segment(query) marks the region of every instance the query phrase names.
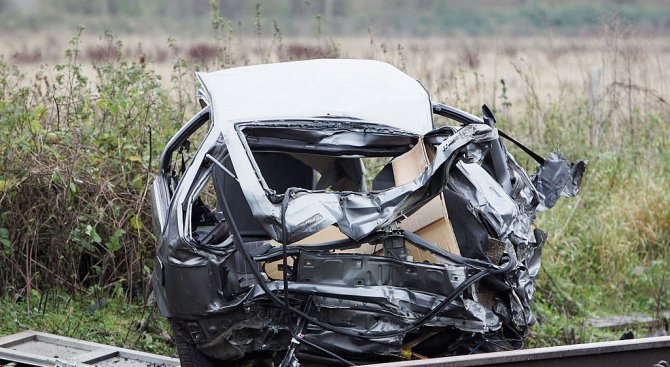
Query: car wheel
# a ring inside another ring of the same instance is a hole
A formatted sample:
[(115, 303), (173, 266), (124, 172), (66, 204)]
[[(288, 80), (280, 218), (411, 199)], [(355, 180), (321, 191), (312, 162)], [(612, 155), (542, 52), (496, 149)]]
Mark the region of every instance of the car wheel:
[(195, 344), (190, 343), (186, 342), (176, 341), (176, 344), (181, 366), (182, 367), (213, 367), (218, 366), (216, 362), (202, 353), (198, 350)]

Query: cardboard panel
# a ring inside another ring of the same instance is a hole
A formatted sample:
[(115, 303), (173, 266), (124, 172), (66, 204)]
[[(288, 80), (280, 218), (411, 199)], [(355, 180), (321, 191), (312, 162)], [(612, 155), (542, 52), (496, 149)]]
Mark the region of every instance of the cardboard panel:
[[(338, 228), (334, 226), (330, 226), (300, 241), (296, 242), (296, 244), (318, 244), (346, 238), (346, 236), (340, 232)], [(283, 273), (278, 267), (284, 262), (281, 260), (265, 263), (264, 267), (269, 278), (272, 279), (283, 279)], [(373, 254), (376, 246), (368, 244), (363, 244), (358, 248), (339, 250), (334, 251), (338, 253)], [(272, 240), (266, 242), (278, 247), (282, 244)], [(290, 267), (293, 263), (293, 258), (288, 258), (287, 262)]]
[[(400, 227), (405, 230), (415, 233), (428, 241), (449, 252), (460, 255), (456, 238), (446, 208), (444, 196), (440, 194), (401, 222)], [(393, 159), (392, 166), (396, 185), (401, 185), (412, 181), (424, 171), (430, 160), (434, 157), (434, 153), (427, 150), (421, 139), (418, 144), (406, 153)], [(316, 244), (346, 238), (336, 226), (331, 226), (319, 232), (298, 242), (300, 244)], [(407, 249), (415, 262), (423, 262), (438, 263), (437, 259), (429, 252), (420, 249), (410, 244)], [(365, 243), (361, 248), (336, 251), (342, 253), (376, 254), (384, 255), (380, 245), (376, 247)], [(283, 276), (276, 266), (282, 262), (278, 261), (266, 264), (265, 268), (269, 276), (274, 279), (278, 279)], [(271, 241), (275, 246), (279, 246), (277, 242)]]
[[(441, 193), (400, 223), (401, 228), (413, 232), (439, 247), (452, 253), (460, 255), (460, 251), (457, 242), (447, 211), (444, 197)], [(421, 139), (414, 148), (393, 160), (392, 165), (396, 185), (401, 185), (413, 180), (424, 171), (429, 162), (429, 154), (433, 156), (432, 152), (428, 152)], [(413, 246), (409, 246), (410, 254), (414, 257), (414, 261), (421, 262), (427, 261), (433, 263), (438, 262), (430, 253), (418, 249)]]

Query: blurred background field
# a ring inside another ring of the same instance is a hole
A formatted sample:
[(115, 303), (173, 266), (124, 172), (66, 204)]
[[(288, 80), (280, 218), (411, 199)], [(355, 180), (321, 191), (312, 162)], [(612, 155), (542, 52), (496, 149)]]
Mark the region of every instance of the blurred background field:
[[(0, 0), (0, 283), (0, 335), (27, 328), (173, 355), (168, 326), (153, 306), (149, 279), (153, 262), (153, 237), (146, 194), (163, 144), (196, 109), (194, 72), (261, 63), (325, 57), (376, 59), (389, 62), (422, 82), (434, 99), (477, 114), (484, 103), (493, 108), (501, 129), (543, 154), (559, 146), (568, 158), (591, 160), (580, 195), (539, 216), (537, 226), (549, 232), (534, 306), (539, 319), (528, 341), (531, 347), (615, 339), (627, 330), (600, 330), (587, 325), (588, 317), (640, 313), (655, 317), (655, 323), (634, 329), (636, 336), (667, 332), (668, 284), (670, 249), (670, 70), (670, 3), (663, 1), (551, 1), (507, 0), (309, 1), (105, 0)], [(516, 155), (531, 170), (533, 164), (520, 152)]]

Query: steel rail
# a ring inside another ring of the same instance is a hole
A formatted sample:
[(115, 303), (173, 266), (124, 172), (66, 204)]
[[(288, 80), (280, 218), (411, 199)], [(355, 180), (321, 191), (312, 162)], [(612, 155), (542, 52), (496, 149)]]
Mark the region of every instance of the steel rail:
[[(597, 366), (616, 367), (649, 367), (662, 360), (670, 360), (670, 336), (646, 338), (541, 348), (502, 352), (375, 364), (366, 367), (457, 367), (480, 366), (545, 367), (564, 366), (593, 367)], [(108, 362), (118, 363), (118, 359), (125, 359), (118, 366), (178, 366), (180, 362), (176, 359), (64, 337), (43, 333), (28, 331), (0, 338), (0, 360), (32, 366), (58, 366), (62, 367), (87, 366)], [(50, 354), (44, 349), (47, 344), (59, 349), (59, 353), (71, 354), (57, 356)]]
[(670, 361), (670, 336), (646, 338), (571, 345), (502, 352), (407, 361), (367, 365), (367, 367), (452, 367), (485, 366), (542, 367), (567, 366), (590, 367), (649, 367), (662, 360)]

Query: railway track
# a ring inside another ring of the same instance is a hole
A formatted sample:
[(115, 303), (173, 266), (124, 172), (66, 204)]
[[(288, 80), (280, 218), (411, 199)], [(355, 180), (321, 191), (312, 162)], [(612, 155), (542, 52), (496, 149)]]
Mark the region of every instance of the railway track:
[[(367, 367), (450, 367), (485, 366), (542, 367), (565, 366), (592, 367), (652, 367), (662, 360), (670, 360), (670, 336), (648, 338), (541, 348), (502, 352), (368, 365)], [(0, 338), (0, 366), (13, 363), (18, 366), (61, 367), (112, 366), (116, 367), (159, 366), (180, 366), (177, 359), (94, 343), (43, 333), (28, 331)]]
[(670, 336), (655, 337), (584, 344), (539, 348), (514, 351), (450, 357), (369, 365), (365, 367), (452, 367), (485, 366), (542, 367), (567, 366), (590, 367), (650, 367), (662, 360), (670, 361)]

